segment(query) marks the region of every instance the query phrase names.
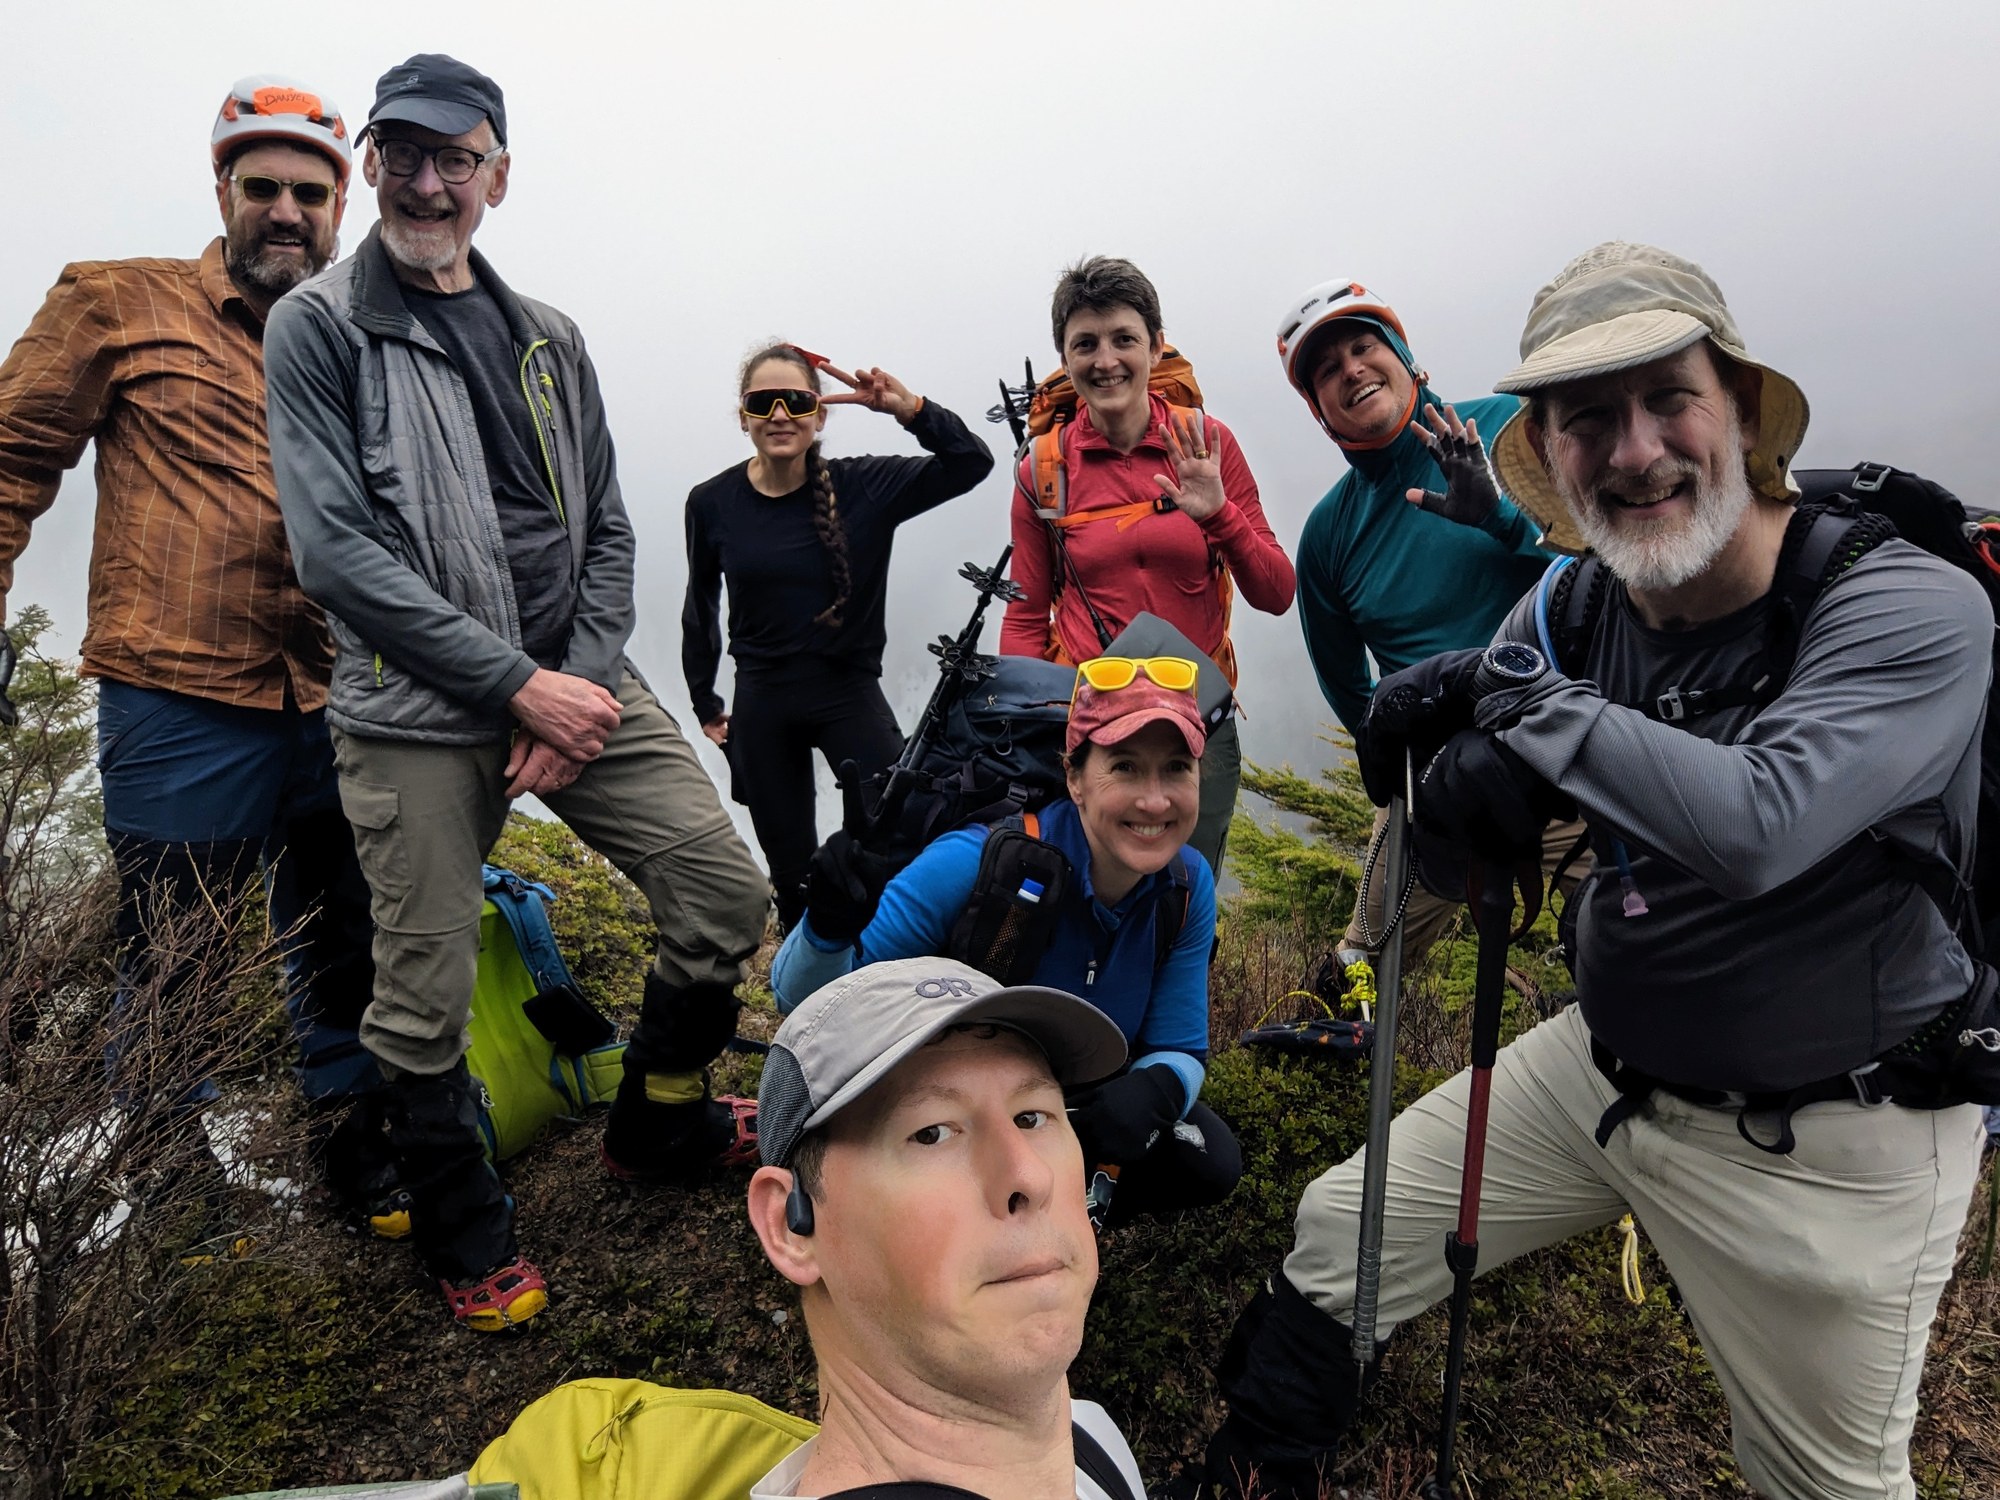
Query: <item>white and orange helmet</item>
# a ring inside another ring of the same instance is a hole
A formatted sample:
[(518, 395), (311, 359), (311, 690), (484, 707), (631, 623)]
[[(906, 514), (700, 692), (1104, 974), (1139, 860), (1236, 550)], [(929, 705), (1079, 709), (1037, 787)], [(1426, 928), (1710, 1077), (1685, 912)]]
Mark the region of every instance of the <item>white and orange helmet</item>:
[(1410, 353), (1407, 337), (1397, 314), (1386, 302), (1357, 281), (1329, 280), (1317, 284), (1287, 306), (1277, 330), (1277, 348), (1288, 382), (1302, 395), (1317, 422), (1337, 442), (1342, 441), (1326, 422), (1310, 384), (1311, 372), (1300, 367), (1302, 356), (1314, 333), (1329, 323), (1350, 319), (1365, 320), (1383, 329), (1400, 358), (1409, 369), (1417, 387), (1429, 379)]
[(236, 81), (221, 106), (211, 136), (212, 160), (219, 177), (229, 156), (247, 144), (265, 140), (309, 147), (325, 154), (335, 166), (338, 188), (343, 194), (352, 168), (351, 136), (335, 103), (296, 80), (274, 75), (254, 75)]

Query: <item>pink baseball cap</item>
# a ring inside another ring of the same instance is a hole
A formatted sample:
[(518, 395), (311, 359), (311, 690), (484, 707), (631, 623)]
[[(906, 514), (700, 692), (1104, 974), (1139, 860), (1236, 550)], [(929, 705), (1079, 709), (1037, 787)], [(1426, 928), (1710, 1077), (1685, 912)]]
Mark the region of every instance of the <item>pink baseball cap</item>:
[(1191, 755), (1201, 757), (1207, 739), (1194, 689), (1168, 690), (1140, 671), (1125, 687), (1101, 692), (1079, 675), (1067, 723), (1066, 750), (1072, 755), (1085, 740), (1098, 745), (1112, 745), (1127, 739), (1152, 722), (1168, 722), (1178, 729)]

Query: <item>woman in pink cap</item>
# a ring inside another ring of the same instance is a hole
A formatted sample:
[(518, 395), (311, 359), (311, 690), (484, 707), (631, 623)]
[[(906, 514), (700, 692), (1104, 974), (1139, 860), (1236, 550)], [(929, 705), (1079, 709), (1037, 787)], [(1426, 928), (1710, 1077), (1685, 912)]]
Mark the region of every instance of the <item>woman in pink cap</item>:
[(953, 831), (936, 840), (890, 882), (870, 913), (816, 890), (773, 965), (772, 982), (782, 1012), (862, 963), (926, 955), (959, 957), (1006, 983), (1033, 983), (1067, 991), (1091, 1001), (1122, 1029), (1132, 1053), (1128, 1068), (1112, 1079), (1070, 1092), (1070, 1116), (1097, 1181), (1092, 1196), (1113, 1204), (1112, 1221), (1211, 1203), (1226, 1195), (1240, 1173), (1240, 1152), (1226, 1125), (1198, 1101), (1208, 1049), (1208, 963), (1216, 917), (1215, 885), (1206, 861), (1185, 849), (1200, 809), (1200, 761), (1207, 740), (1194, 691), (1196, 666), (1187, 659), (1098, 657), (1080, 664), (1067, 728), (1066, 796), (1023, 818)]

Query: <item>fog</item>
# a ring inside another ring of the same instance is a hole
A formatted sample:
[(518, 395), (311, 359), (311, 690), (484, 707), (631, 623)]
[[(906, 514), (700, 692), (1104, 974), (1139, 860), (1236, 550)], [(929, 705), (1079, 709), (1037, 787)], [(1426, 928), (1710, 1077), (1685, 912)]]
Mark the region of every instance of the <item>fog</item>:
[[(13, 9), (0, 183), (15, 209), (0, 243), (0, 334), (16, 336), (66, 260), (197, 254), (218, 229), (206, 137), (229, 81), (261, 71), (293, 74), (336, 99), (358, 129), (381, 71), (416, 50), (447, 50), (493, 75), (506, 90), (513, 164), (508, 201), (488, 215), (477, 242), (510, 284), (575, 316), (598, 364), (640, 549), (635, 659), (691, 733), (679, 663), (683, 498), (691, 485), (748, 455), (733, 412), (736, 362), (766, 335), (794, 338), (845, 365), (883, 365), (1008, 449), (1006, 430), (980, 421), (1000, 377), (1052, 366), (1048, 295), (1063, 265), (1095, 251), (1131, 257), (1160, 287), (1169, 337), (1194, 361), (1211, 410), (1238, 434), (1286, 550), (1343, 465), (1280, 374), (1272, 335), (1285, 302), (1319, 279), (1358, 278), (1397, 307), (1435, 386), (1447, 397), (1483, 393), (1511, 363), (1531, 294), (1572, 255), (1605, 238), (1646, 239), (1700, 260), (1722, 285), (1752, 351), (1798, 379), (1814, 408), (1801, 466), (1892, 461), (1991, 506), (1989, 394), (2000, 384), (2000, 318), (1992, 283), (2000, 115), (1990, 105), (2000, 9), (1988, 4), (1377, 5), (971, 4), (527, 5), (366, 9), (86, 3)], [(1005, 462), (980, 489), (902, 530), (891, 580), (886, 686), (907, 728), (930, 686), (925, 641), (960, 626), (971, 600), (957, 564), (994, 558), (1007, 538)], [(1247, 756), (1321, 766), (1327, 720), (1293, 617), (1261, 616), (1237, 606)], [(8, 605), (46, 604), (70, 649), (81, 634), (92, 512), (88, 458), (35, 529)], [(913, 448), (889, 418), (848, 409), (826, 431), (833, 454)], [(373, 197), (357, 178), (342, 237), (351, 247), (373, 222)]]

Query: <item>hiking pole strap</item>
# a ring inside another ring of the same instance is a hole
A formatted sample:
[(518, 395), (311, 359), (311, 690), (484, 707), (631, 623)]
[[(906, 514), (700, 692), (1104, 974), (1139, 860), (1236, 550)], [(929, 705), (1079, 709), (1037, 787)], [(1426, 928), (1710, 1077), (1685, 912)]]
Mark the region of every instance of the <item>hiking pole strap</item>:
[[(1394, 1058), (1404, 946), (1401, 924), (1397, 921), (1376, 958), (1378, 994), (1370, 1069), (1369, 1115), (1357, 1262), (1352, 1349), (1355, 1364), (1364, 1373), (1374, 1361), (1390, 1124), (1393, 1112)], [(1384, 829), (1383, 872), (1390, 892), (1402, 891), (1410, 865), (1410, 814), (1413, 768), (1406, 752), (1402, 795), (1392, 797)]]

